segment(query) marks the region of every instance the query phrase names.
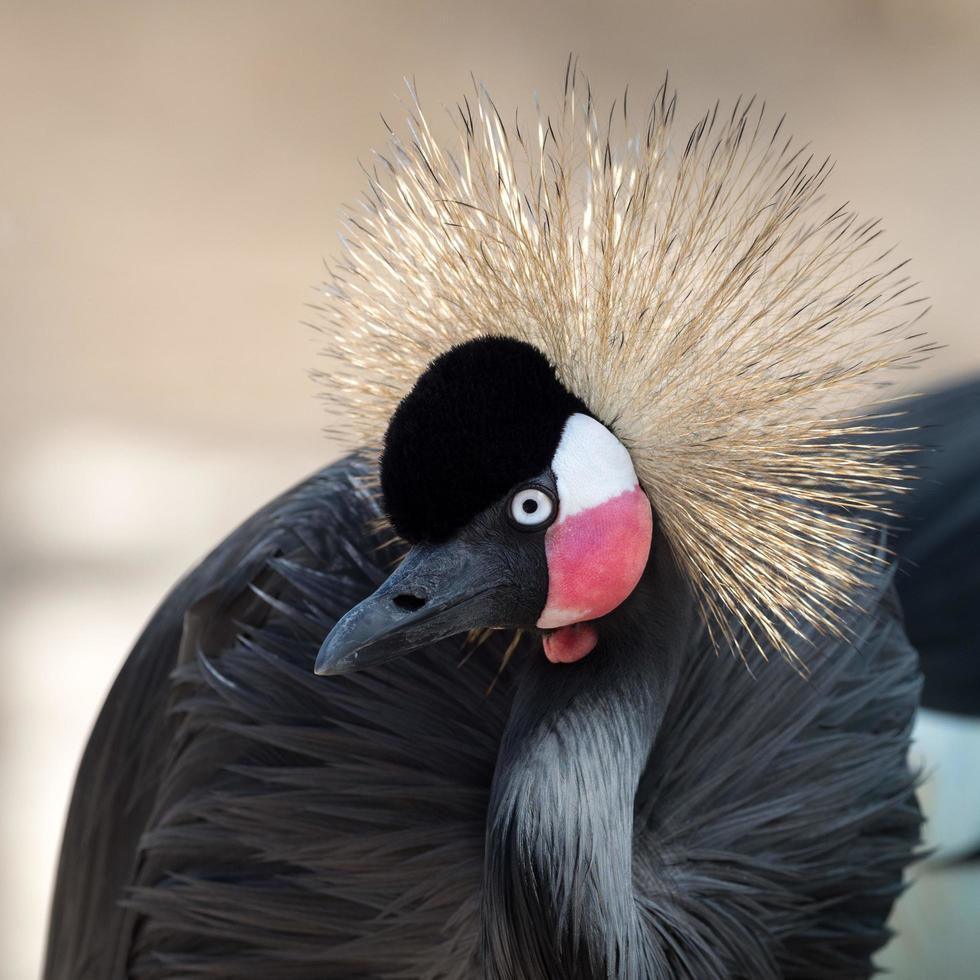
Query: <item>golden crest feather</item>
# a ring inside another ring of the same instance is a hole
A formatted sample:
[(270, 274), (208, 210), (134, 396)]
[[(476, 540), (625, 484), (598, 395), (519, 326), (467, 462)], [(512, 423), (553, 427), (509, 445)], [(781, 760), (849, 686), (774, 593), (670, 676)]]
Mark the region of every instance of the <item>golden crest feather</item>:
[(414, 95), (404, 137), (390, 130), (389, 150), (378, 156), (362, 208), (346, 217), (342, 260), (331, 269), (318, 308), (331, 367), (320, 375), (332, 418), (327, 429), (346, 446), (379, 446), (390, 415), (430, 361), (450, 346), (483, 334), (509, 335), (531, 342), (549, 357), (559, 376), (626, 445), (665, 535), (697, 591), (712, 633), (737, 648), (739, 633), (797, 660), (790, 638), (811, 628), (836, 633), (879, 551), (868, 531), (887, 514), (885, 498), (903, 483), (902, 448), (862, 439), (874, 423), (855, 406), (875, 395), (892, 370), (914, 366), (932, 349), (915, 326), (924, 308), (903, 268), (880, 243), (880, 223), (825, 204), (821, 195), (832, 165), (793, 143), (752, 99), (724, 113), (716, 104), (679, 143), (673, 136), (676, 99), (663, 84), (640, 131), (631, 131), (626, 97), (600, 116), (587, 82), (570, 65), (560, 114), (506, 125), (484, 88), (458, 106), (458, 147), (443, 146), (433, 135)]

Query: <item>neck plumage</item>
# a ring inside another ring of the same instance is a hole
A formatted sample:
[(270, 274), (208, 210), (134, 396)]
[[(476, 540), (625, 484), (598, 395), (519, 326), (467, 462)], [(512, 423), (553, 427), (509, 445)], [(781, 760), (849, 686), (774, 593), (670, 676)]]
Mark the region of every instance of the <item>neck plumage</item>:
[(599, 624), (600, 644), (586, 659), (571, 665), (550, 665), (543, 655), (530, 657), (501, 745), (488, 810), (483, 907), (484, 962), (488, 980), (522, 980), (527, 977), (569, 980), (640, 980), (649, 957), (633, 890), (632, 843), (634, 797), (675, 682), (692, 623), (693, 602), (663, 541), (655, 541), (653, 554), (640, 584), (627, 601)]

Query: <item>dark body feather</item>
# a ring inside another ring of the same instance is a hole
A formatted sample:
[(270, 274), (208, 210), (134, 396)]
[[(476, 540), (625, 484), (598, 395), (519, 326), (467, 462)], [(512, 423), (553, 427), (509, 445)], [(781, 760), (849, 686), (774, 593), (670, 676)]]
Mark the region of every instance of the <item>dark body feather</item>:
[(911, 408), (911, 420), (922, 428), (916, 437), (922, 448), (914, 462), (920, 479), (907, 501), (897, 503), (903, 515), (893, 545), (901, 559), (896, 580), (911, 640), (921, 653), (925, 677), (923, 703), (926, 707), (964, 715), (980, 716), (980, 632), (977, 628), (977, 604), (980, 593), (980, 380), (973, 379), (916, 401)]
[[(331, 466), (258, 512), (180, 583), (151, 620), (111, 691), (83, 758), (68, 819), (52, 915), (46, 980), (187, 977), (338, 978), (474, 978), (482, 975), (480, 918), (488, 803), (501, 740), (527, 657), (541, 658), (538, 642), (527, 640), (489, 693), (508, 637), (497, 636), (461, 663), (461, 641), (448, 640), (390, 665), (345, 677), (317, 678), (311, 673), (318, 646), (335, 620), (382, 581), (396, 558), (368, 530), (375, 506), (360, 484), (361, 467), (350, 461)], [(888, 938), (884, 923), (918, 839), (919, 816), (905, 754), (920, 685), (917, 656), (905, 637), (889, 570), (870, 586), (864, 611), (853, 615), (854, 646), (821, 640), (805, 681), (777, 658), (749, 673), (734, 657), (714, 656), (704, 636), (693, 636), (636, 797), (632, 875), (652, 975), (660, 977), (864, 977), (870, 972), (870, 954)], [(902, 583), (914, 591), (914, 567)]]

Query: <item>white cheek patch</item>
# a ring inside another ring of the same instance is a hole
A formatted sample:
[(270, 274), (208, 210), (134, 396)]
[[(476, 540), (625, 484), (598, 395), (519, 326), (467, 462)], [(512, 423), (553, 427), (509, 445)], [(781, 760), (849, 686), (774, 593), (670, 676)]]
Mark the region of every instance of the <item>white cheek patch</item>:
[(614, 435), (599, 422), (588, 416), (577, 413), (569, 416), (551, 465), (556, 481), (557, 494), (560, 502), (558, 523), (580, 512), (602, 504), (637, 486), (638, 482), (629, 453)]
[(641, 578), (649, 558), (652, 541), (652, 511), (650, 502), (640, 487), (628, 451), (611, 432), (593, 418), (577, 413), (568, 418), (552, 463), (559, 503), (558, 519), (544, 532), (549, 581), (548, 597), (536, 624), (543, 630), (553, 630), (544, 645), (546, 656), (554, 662), (573, 662), (588, 654), (598, 642), (598, 633), (586, 624), (611, 612), (630, 595)]

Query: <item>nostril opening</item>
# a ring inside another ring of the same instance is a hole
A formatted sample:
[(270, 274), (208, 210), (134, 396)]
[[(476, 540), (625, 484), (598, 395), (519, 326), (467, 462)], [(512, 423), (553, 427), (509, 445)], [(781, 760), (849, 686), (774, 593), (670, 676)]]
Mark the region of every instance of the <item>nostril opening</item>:
[(409, 594), (399, 594), (394, 597), (393, 601), (395, 605), (402, 609), (409, 611), (416, 611), (422, 608), (426, 604), (426, 599), (421, 597)]

